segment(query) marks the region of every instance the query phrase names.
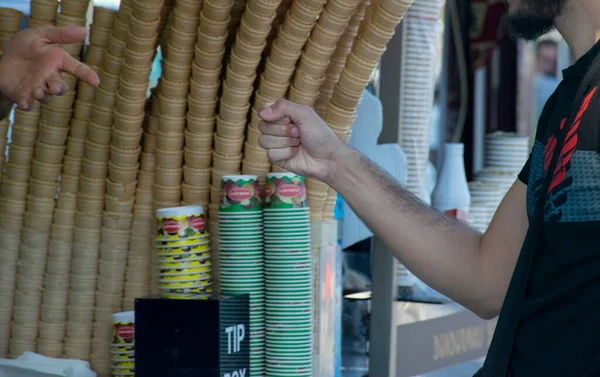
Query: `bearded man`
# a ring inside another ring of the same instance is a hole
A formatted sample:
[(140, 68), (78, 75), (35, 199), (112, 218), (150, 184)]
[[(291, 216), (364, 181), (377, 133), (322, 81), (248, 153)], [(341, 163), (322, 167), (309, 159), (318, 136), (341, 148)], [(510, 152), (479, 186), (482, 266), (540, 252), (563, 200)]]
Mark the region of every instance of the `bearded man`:
[(577, 62), (564, 71), (564, 79), (548, 101), (540, 117), (536, 139), (530, 158), (498, 209), (488, 230), (483, 235), (466, 225), (435, 212), (415, 198), (370, 161), (338, 140), (335, 135), (311, 109), (280, 100), (261, 112), (261, 145), (268, 150), (270, 160), (291, 171), (320, 179), (337, 190), (365, 222), (388, 246), (399, 260), (426, 283), (484, 318), (499, 317), (495, 334), (483, 368), (477, 375), (484, 377), (600, 377), (600, 349), (597, 345), (600, 332), (600, 173), (600, 0), (508, 0), (507, 27), (513, 36), (531, 41), (557, 27), (577, 58)]

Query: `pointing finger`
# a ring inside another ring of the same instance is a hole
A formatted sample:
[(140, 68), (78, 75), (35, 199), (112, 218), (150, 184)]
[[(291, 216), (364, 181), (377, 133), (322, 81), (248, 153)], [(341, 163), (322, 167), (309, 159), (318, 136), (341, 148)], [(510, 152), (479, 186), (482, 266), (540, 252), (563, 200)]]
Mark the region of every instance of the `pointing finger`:
[(50, 25), (39, 28), (39, 31), (49, 42), (57, 44), (69, 44), (82, 42), (87, 37), (87, 32), (84, 27), (74, 26), (56, 27)]
[(91, 68), (65, 53), (63, 59), (62, 70), (72, 74), (89, 85), (94, 86), (99, 85), (99, 80), (98, 76)]

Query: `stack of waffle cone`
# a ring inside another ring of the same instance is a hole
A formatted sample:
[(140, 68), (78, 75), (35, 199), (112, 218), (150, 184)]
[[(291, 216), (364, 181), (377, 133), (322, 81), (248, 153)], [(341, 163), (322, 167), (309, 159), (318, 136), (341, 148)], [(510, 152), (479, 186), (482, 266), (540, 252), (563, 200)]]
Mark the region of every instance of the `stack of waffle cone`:
[[(130, 258), (129, 265), (136, 263), (140, 266), (150, 263), (151, 267), (144, 271), (149, 276), (150, 284), (145, 288), (140, 288), (144, 294), (148, 291), (154, 295), (159, 293), (158, 263), (153, 241), (156, 220), (154, 214), (153, 200), (154, 196), (153, 190), (156, 171), (156, 153), (157, 135), (159, 124), (159, 116), (160, 102), (156, 93), (151, 96), (151, 112), (147, 113), (142, 144), (143, 149), (138, 177), (138, 185), (136, 191), (136, 200), (134, 210), (134, 222), (132, 226), (132, 235), (130, 241)], [(127, 275), (124, 300), (134, 296), (136, 292), (129, 292), (131, 279)], [(124, 309), (129, 305), (124, 302)], [(178, 176), (180, 171), (173, 172)], [(136, 262), (138, 256), (141, 260)], [(144, 297), (139, 295), (136, 297)]]
[(110, 333), (113, 312), (122, 311), (123, 295), (128, 253), (133, 220), (133, 210), (139, 169), (140, 145), (143, 129), (148, 84), (157, 38), (157, 33), (163, 1), (133, 1), (131, 13), (128, 20), (127, 46), (121, 63), (119, 85), (116, 95), (109, 148), (108, 173), (101, 224), (96, 299), (92, 348), (92, 361), (94, 368), (102, 374), (107, 373), (110, 368), (108, 349), (111, 340)]
[(315, 109), (319, 115), (324, 116), (327, 104), (330, 100), (335, 86), (339, 80), (342, 71), (345, 65), (347, 57), (350, 53), (355, 39), (358, 34), (359, 28), (365, 16), (366, 11), (370, 4), (370, 0), (362, 0), (353, 16), (352, 16), (344, 33), (339, 40), (336, 48), (331, 60), (330, 64), (325, 73), (324, 81), (319, 91), (319, 97), (315, 105)]
[(221, 3), (211, 0), (205, 0), (200, 15), (200, 26), (198, 30), (192, 74), (190, 82), (190, 91), (188, 104), (187, 125), (185, 131), (185, 143), (183, 177), (183, 202), (192, 205), (207, 205), (209, 200), (213, 158), (212, 141), (216, 118), (215, 116), (219, 90), (221, 86), (220, 81), (230, 24), (234, 21), (231, 14), (233, 12), (236, 18), (239, 14), (240, 5), (236, 4), (234, 9), (234, 0)]
[(12, 127), (12, 140), (8, 147), (8, 159), (6, 163), (0, 198), (0, 242), (3, 246), (0, 258), (0, 299), (3, 304), (0, 310), (0, 354), (7, 357), (13, 308), (13, 304), (17, 267), (20, 251), (23, 225), (25, 216), (26, 202), (35, 144), (37, 139), (37, 127), (41, 114), (41, 106), (37, 105), (32, 111), (27, 113), (20, 110), (14, 110), (14, 123)]
[(23, 13), (17, 10), (9, 8), (0, 8), (0, 55), (4, 51), (8, 42), (16, 32), (20, 30), (23, 17)]
[[(53, 98), (52, 104), (43, 105), (35, 147), (25, 215), (20, 253), (20, 264), (16, 282), (15, 303), (25, 303), (29, 308), (29, 314), (24, 316), (19, 305), (15, 305), (13, 312), (13, 321), (19, 321), (11, 336), (10, 354), (17, 355), (26, 350), (35, 351), (41, 307), (41, 295), (44, 285), (45, 268), (58, 183), (61, 171), (75, 94), (76, 80), (75, 76), (63, 72), (62, 76), (69, 90), (62, 96)], [(63, 12), (65, 8), (75, 14), (79, 8), (66, 6), (57, 17), (57, 26), (78, 25), (85, 25), (85, 19), (79, 14), (70, 15)], [(81, 43), (64, 47), (70, 55), (78, 60), (81, 49)], [(86, 1), (85, 8), (81, 13), (85, 13), (88, 4)]]
[(138, 297), (146, 297), (150, 292), (151, 256), (154, 254), (151, 241), (152, 237), (152, 227), (154, 220), (152, 203), (154, 175), (156, 160), (155, 150), (156, 142), (156, 134), (158, 127), (158, 118), (147, 112), (144, 124), (144, 135), (142, 141), (142, 149), (137, 186), (122, 189), (135, 189), (135, 200), (129, 245), (123, 302), (123, 310), (133, 310), (134, 299)]
[[(324, 115), (325, 121), (342, 141), (347, 142), (350, 136), (352, 126), (356, 117), (356, 109), (373, 70), (377, 64), (380, 57), (385, 51), (387, 43), (392, 37), (396, 28), (412, 1), (408, 0), (380, 0), (372, 6), (372, 10), (362, 24), (360, 32), (352, 46), (352, 50), (348, 56), (338, 82), (335, 87), (330, 101), (327, 105)], [(336, 197), (335, 191), (328, 190), (325, 200), (331, 203)]]
[(319, 1), (295, 1), (291, 3), (283, 1), (275, 11), (273, 26), (278, 27), (273, 34), (275, 39), (270, 45), (269, 53), (266, 63), (264, 72), (260, 77), (258, 89), (255, 96), (248, 126), (247, 137), (244, 148), (244, 158), (242, 162), (242, 174), (258, 175), (262, 186), (265, 178), (271, 168), (266, 151), (259, 146), (258, 140), (260, 136), (258, 113), (268, 104), (284, 97), (290, 85), (290, 81), (297, 62), (308, 37), (308, 33), (312, 30), (323, 8), (324, 3)]
[(56, 0), (32, 0), (30, 3), (30, 11), (28, 19), (28, 28), (49, 24), (53, 24), (55, 20), (58, 8), (59, 2)]
[(169, 17), (172, 12), (172, 10), (175, 0), (167, 0), (163, 2), (163, 6), (160, 13), (160, 21), (157, 32), (158, 34), (157, 45), (161, 46), (162, 51), (166, 51), (166, 42), (164, 45), (162, 36), (167, 35), (166, 31), (169, 24)]
[(325, 73), (329, 65), (337, 44), (347, 27), (349, 20), (355, 12), (359, 0), (331, 0), (326, 5), (324, 10), (321, 14), (301, 57), (299, 66), (295, 74), (294, 80), (289, 92), (289, 99), (293, 102), (310, 106), (314, 105), (319, 96), (319, 90), (324, 80)]
[[(1, 56), (8, 42), (16, 32), (20, 30), (21, 24), (23, 17), (23, 13), (19, 11), (9, 8), (0, 8), (0, 54)], [(7, 134), (9, 126), (9, 118), (7, 117), (4, 119), (0, 120), (0, 150), (5, 151), (7, 144)], [(4, 153), (0, 158), (0, 171), (4, 171), (5, 157)], [(0, 185), (2, 181), (2, 176), (0, 176)]]
[[(44, 284), (44, 293), (42, 301), (43, 308), (57, 314), (53, 322), (40, 320), (40, 335), (38, 339), (38, 352), (47, 356), (54, 357), (62, 356), (64, 352), (64, 330), (67, 312), (67, 299), (69, 291), (69, 281), (68, 276), (71, 264), (73, 235), (75, 221), (76, 203), (80, 172), (84, 153), (85, 138), (87, 133), (87, 124), (93, 104), (93, 98), (85, 98), (86, 92), (79, 93), (74, 106), (73, 118), (71, 119), (66, 151), (63, 161), (58, 199), (53, 218)], [(101, 10), (95, 13), (94, 23), (100, 28), (111, 31), (106, 27), (113, 22), (116, 13), (108, 10)], [(104, 50), (108, 42), (108, 38), (99, 38), (92, 39), (100, 45), (92, 45)], [(40, 124), (40, 135), (44, 131)], [(79, 8), (83, 9), (85, 5), (81, 4)]]
[(284, 97), (289, 88), (291, 79), (309, 34), (314, 27), (325, 3), (321, 1), (310, 1), (301, 0), (292, 2), (283, 18), (279, 21), (280, 25), (273, 42), (270, 46), (269, 52), (264, 71), (260, 78), (259, 85), (254, 101), (248, 128), (248, 136), (245, 148), (245, 155), (242, 168), (244, 174), (257, 174), (262, 184), (265, 176), (271, 169), (267, 166), (268, 160), (266, 151), (259, 147), (258, 142), (259, 133), (258, 128), (259, 118), (257, 114), (268, 104)]
[(157, 135), (157, 143), (155, 150), (156, 169), (153, 198), (155, 208), (174, 207), (180, 205), (182, 194), (182, 184), (184, 151), (183, 150), (185, 125), (193, 57), (194, 59), (194, 45), (196, 41), (202, 3), (190, 1), (178, 1), (172, 12), (170, 22), (170, 32), (163, 62), (163, 74), (159, 82), (158, 101), (153, 103), (153, 111), (158, 111), (158, 130), (153, 130)]
[[(89, 359), (92, 351), (92, 340), (97, 273), (105, 189), (110, 149), (111, 128), (122, 55), (124, 51), (126, 32), (116, 24), (125, 22), (129, 17), (130, 9), (125, 2), (115, 17), (114, 12), (101, 8), (94, 8), (94, 28), (105, 29), (114, 26), (108, 39), (95, 34), (94, 39), (99, 45), (91, 45), (87, 52), (87, 59), (98, 72), (101, 79), (101, 85), (95, 89), (83, 83), (79, 85), (76, 114), (73, 120), (63, 172), (68, 174), (64, 177), (71, 178), (67, 182), (75, 181), (73, 186), (61, 185), (57, 208), (66, 211), (74, 211), (71, 235), (55, 222), (51, 249), (57, 247), (59, 240), (71, 245), (71, 265), (69, 295), (67, 306), (67, 329), (74, 329), (66, 333), (65, 344), (65, 355), (71, 357)], [(80, 170), (77, 180), (73, 177)], [(89, 298), (83, 299), (84, 294)], [(65, 248), (63, 252), (70, 251)]]

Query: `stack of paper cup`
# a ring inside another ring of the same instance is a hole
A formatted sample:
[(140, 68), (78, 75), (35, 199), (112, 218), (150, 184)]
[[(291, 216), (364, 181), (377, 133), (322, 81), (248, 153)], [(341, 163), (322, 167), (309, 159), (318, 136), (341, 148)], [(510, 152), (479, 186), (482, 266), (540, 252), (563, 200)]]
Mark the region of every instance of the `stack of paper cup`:
[(267, 177), (265, 206), (264, 213), (266, 317), (265, 321), (266, 343), (266, 375), (275, 377), (285, 375), (312, 376), (313, 294), (313, 290), (309, 209), (307, 205), (303, 177), (288, 173), (270, 173)]
[(485, 155), (485, 167), (498, 168), (513, 172), (518, 174), (521, 170), (526, 162), (529, 154), (529, 138), (519, 136), (513, 133), (497, 132), (486, 136)]
[(325, 73), (324, 81), (319, 91), (319, 97), (315, 106), (316, 111), (323, 117), (325, 113), (326, 107), (332, 96), (335, 86), (338, 82), (342, 71), (345, 65), (348, 56), (351, 51), (354, 41), (358, 33), (360, 25), (365, 16), (366, 10), (370, 4), (370, 0), (361, 0), (355, 12), (352, 16), (344, 33), (340, 38), (334, 53), (331, 58), (331, 62)]
[(9, 8), (0, 8), (0, 54), (5, 50), (6, 46), (14, 34), (20, 30), (22, 25), (23, 13), (15, 9)]
[(474, 227), (484, 233), (491, 221), (502, 199), (502, 193), (498, 185), (494, 183), (474, 181), (469, 183), (471, 197), (471, 201), (469, 213), (469, 220)]
[(219, 205), (219, 219), (220, 227), (219, 242), (220, 248), (219, 257), (220, 271), (219, 282), (220, 294), (227, 295), (243, 294), (248, 293), (250, 297), (250, 376), (264, 376), (264, 315), (264, 276), (263, 271), (264, 263), (262, 215), (262, 203), (259, 195), (260, 190), (257, 176), (247, 176), (226, 176), (222, 178), (222, 199)]
[(175, 299), (206, 299), (211, 295), (213, 287), (212, 266), (209, 237), (206, 226), (203, 206), (189, 206), (159, 209), (155, 212), (158, 225), (158, 231), (156, 235), (156, 249), (160, 271), (159, 282), (161, 297)]
[(112, 376), (133, 376), (135, 372), (135, 317), (133, 311), (114, 313), (112, 319), (112, 341), (110, 347), (110, 363)]

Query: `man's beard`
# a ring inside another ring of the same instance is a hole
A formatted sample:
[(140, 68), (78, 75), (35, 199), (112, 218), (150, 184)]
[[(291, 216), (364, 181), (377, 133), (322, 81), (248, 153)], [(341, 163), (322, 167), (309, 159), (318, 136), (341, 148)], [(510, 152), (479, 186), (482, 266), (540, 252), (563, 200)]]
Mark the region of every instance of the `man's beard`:
[(567, 0), (521, 0), (521, 4), (517, 10), (508, 13), (503, 20), (504, 25), (509, 34), (514, 38), (519, 39), (523, 39), (529, 41), (533, 41), (554, 29), (555, 25), (555, 20), (564, 10)]

